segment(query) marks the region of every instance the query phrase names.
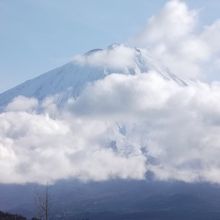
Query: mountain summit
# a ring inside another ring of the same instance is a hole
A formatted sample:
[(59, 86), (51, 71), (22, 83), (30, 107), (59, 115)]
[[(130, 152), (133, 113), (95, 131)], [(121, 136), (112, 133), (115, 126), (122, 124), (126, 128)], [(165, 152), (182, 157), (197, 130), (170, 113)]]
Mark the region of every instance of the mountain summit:
[(94, 49), (82, 55), (75, 56), (72, 61), (62, 66), (45, 73), (33, 79), (27, 81), (7, 91), (0, 94), (0, 106), (5, 106), (14, 98), (20, 95), (28, 97), (34, 97), (40, 100), (44, 99), (45, 97), (59, 94), (65, 94), (65, 99), (69, 97), (77, 97), (87, 84), (103, 78), (107, 75), (114, 73), (125, 74), (137, 74), (146, 73), (151, 70), (155, 71), (163, 77), (169, 80), (174, 80), (181, 85), (186, 84), (180, 79), (173, 74), (172, 74), (165, 68), (158, 64), (149, 54), (145, 49), (134, 48), (128, 47), (122, 44), (113, 44), (104, 49)]

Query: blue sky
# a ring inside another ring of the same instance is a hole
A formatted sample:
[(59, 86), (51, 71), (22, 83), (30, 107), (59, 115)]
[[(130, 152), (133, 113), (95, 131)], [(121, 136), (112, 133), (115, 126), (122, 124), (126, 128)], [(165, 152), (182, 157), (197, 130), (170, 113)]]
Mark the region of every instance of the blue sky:
[[(81, 53), (94, 48), (105, 47), (114, 42), (125, 42), (140, 31), (145, 25), (148, 18), (159, 11), (167, 1), (163, 0), (148, 1), (144, 0), (113, 0), (109, 1), (97, 0), (35, 0), (0, 0), (0, 76), (1, 78), (0, 91), (3, 91), (15, 85), (65, 63), (76, 53)], [(209, 1), (205, 0), (190, 0), (186, 1), (191, 8), (201, 9), (200, 16), (200, 20), (203, 24), (208, 24), (218, 18), (218, 13), (220, 9), (220, 2), (216, 0)]]

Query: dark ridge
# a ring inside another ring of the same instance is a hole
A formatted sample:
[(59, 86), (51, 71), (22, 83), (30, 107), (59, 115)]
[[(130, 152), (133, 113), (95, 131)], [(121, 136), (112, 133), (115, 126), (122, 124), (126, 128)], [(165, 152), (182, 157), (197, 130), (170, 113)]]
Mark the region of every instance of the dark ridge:
[(0, 220), (16, 220), (14, 219), (19, 220), (26, 220), (26, 218), (20, 215), (15, 214), (5, 213), (0, 211)]
[(97, 52), (100, 51), (102, 51), (102, 49), (96, 48), (98, 49), (94, 49), (89, 51), (84, 54), (87, 55), (87, 56)]

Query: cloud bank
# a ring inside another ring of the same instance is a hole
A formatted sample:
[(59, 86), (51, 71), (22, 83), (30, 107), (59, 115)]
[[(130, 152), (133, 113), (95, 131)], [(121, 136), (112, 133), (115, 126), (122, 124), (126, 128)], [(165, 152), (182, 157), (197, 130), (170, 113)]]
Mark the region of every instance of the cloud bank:
[[(219, 135), (220, 129), (220, 84), (216, 83), (211, 84), (199, 83), (187, 86), (180, 86), (174, 81), (164, 79), (154, 71), (145, 74), (131, 75), (113, 74), (87, 87), (77, 99), (69, 102), (64, 110), (59, 110), (54, 107), (53, 99), (40, 103), (24, 97), (18, 97), (6, 107), (5, 112), (0, 114), (0, 161), (1, 165), (0, 178), (1, 183), (17, 183), (36, 182), (40, 183), (53, 182), (60, 179), (75, 178), (85, 181), (91, 180), (100, 181), (116, 178), (144, 179), (148, 173), (152, 173), (157, 180), (180, 180), (191, 182), (200, 180), (220, 183), (220, 139)], [(23, 109), (19, 108), (24, 101), (28, 107)], [(38, 103), (34, 109), (32, 103)]]

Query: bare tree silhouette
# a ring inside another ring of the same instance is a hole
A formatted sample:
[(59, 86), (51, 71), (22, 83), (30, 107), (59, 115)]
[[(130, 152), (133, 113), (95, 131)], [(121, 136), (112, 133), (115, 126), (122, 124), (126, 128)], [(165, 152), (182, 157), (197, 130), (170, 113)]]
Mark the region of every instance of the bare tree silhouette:
[(44, 191), (40, 193), (36, 193), (35, 200), (37, 207), (37, 218), (35, 219), (45, 220), (49, 220), (49, 188), (48, 184), (46, 184), (45, 189)]

